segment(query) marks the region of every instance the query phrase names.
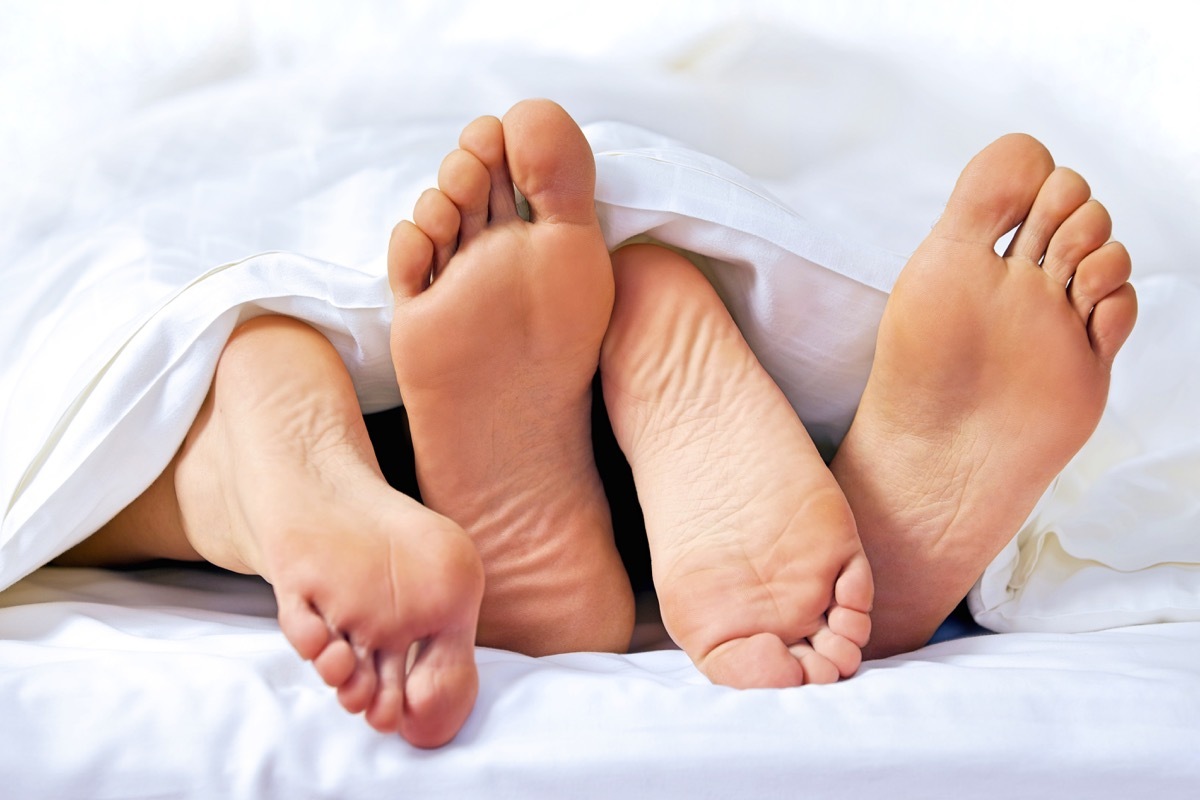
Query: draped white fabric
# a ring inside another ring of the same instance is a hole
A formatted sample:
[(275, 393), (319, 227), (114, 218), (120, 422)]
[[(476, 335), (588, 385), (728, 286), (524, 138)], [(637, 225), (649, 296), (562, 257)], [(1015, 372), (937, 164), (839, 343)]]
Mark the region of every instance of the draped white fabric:
[[(810, 782), (818, 795), (853, 773), (861, 797), (884, 785), (900, 796), (928, 796), (933, 763), (962, 797), (985, 796), (996, 780), (1013, 796), (1108, 795), (1140, 776), (1168, 792), (1198, 768), (1179, 761), (1197, 742), (1200, 639), (1200, 324), (1192, 310), (1200, 300), (1200, 163), (1194, 98), (1200, 58), (1160, 12), (1089, 4), (1087, 18), (1031, 4), (1005, 4), (1004, 14), (881, 2), (855, 12), (806, 3), (607, 3), (566, 21), (560, 3), (528, 3), (513, 11), (482, 2), (407, 4), (128, 3), (14, 2), (0, 21), (0, 297), (0, 587), (1, 776), (21, 775), (27, 796), (349, 796), (388, 787), (461, 796), (654, 795), (731, 796), (759, 777), (764, 795)], [(386, 342), (390, 308), (383, 256), (391, 224), (407, 215), (466, 120), (535, 94), (555, 98), (584, 123), (598, 159), (597, 205), (610, 245), (644, 233), (695, 252), (759, 355), (827, 453), (846, 430), (871, 359), (874, 327), (895, 274), (936, 217), (959, 169), (984, 144), (1008, 130), (1028, 130), (1087, 177), (1133, 255), (1142, 317), (1115, 370), (1111, 403), (1098, 431), (970, 595), (975, 619), (1004, 636), (967, 639), (869, 666), (863, 678), (820, 691), (736, 694), (705, 686), (680, 653), (533, 660), (480, 650), (485, 693), (458, 746), (431, 757), (378, 738), (346, 716), (277, 634), (261, 586), (206, 576), (195, 591), (100, 573), (30, 572), (85, 536), (141, 492), (173, 455), (203, 397), (223, 342), (239, 320), (267, 311), (301, 316), (325, 332), (348, 363), (365, 411), (399, 403)], [(111, 719), (70, 728), (82, 696), (111, 691)], [(113, 770), (110, 784), (87, 783), (97, 770)]]

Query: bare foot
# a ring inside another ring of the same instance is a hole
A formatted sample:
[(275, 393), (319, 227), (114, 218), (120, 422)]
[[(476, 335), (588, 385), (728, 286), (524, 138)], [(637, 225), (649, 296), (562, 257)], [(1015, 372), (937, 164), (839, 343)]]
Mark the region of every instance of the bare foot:
[[(612, 307), (612, 268), (593, 208), (594, 160), (581, 131), (560, 107), (547, 101), (527, 101), (514, 106), (502, 120), (484, 116), (468, 126), (439, 169), (439, 188), (426, 191), (414, 210), (414, 223), (401, 222), (393, 232), (388, 267), (396, 302), (391, 349), (402, 396), (409, 413), (420, 489), (425, 504), (460, 523), (475, 541), (485, 564), (486, 584), (477, 642), (536, 655), (573, 650), (625, 650), (633, 630), (633, 595), (613, 541), (608, 504), (594, 462), (590, 434), (591, 385)], [(530, 205), (530, 221), (519, 217), (513, 193), (514, 182)]]
[(870, 631), (871, 575), (846, 501), (787, 400), (759, 364), (707, 280), (687, 260), (663, 248), (643, 245), (624, 248), (613, 255), (617, 299), (602, 353), (601, 371), (605, 400), (616, 436), (631, 465), (646, 517), (654, 578), (667, 631), (712, 681), (738, 687), (777, 687), (830, 682), (855, 673)]
[(458, 526), (389, 487), (380, 474), (349, 377), (335, 350), (322, 335), (296, 320), (262, 316), (237, 328), (222, 354), (210, 392), (179, 454), (157, 483), (74, 555), (75, 562), (108, 563), (154, 557), (202, 558), (230, 570), (261, 575), (274, 586), (282, 631), (301, 656), (310, 660), (350, 713), (366, 712), (367, 721), (382, 732), (398, 732), (418, 746), (441, 746), (459, 730), (474, 704), (478, 685), (474, 656), (474, 632), (483, 583), (482, 567), (471, 541)]
[[(1111, 220), (1079, 174), (1055, 166), (1045, 147), (1028, 136), (1009, 135), (993, 143), (968, 164), (949, 199), (945, 214), (907, 263), (889, 299), (879, 331), (875, 360), (856, 418), (831, 467), (852, 506), (876, 578), (875, 626), (869, 656), (888, 655), (921, 647), (1022, 524), (1045, 489), (1091, 435), (1106, 403), (1112, 361), (1133, 327), (1137, 309), (1128, 254), (1120, 243), (1110, 242)], [(1004, 258), (994, 252), (999, 238), (1021, 224)]]

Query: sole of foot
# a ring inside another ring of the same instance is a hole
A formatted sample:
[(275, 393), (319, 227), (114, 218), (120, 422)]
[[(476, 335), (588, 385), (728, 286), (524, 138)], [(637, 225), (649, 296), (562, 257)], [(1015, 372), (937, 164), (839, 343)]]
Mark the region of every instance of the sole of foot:
[(617, 440), (629, 460), (645, 514), (654, 579), (667, 632), (713, 682), (738, 687), (779, 687), (832, 682), (856, 672), (870, 632), (871, 576), (847, 502), (786, 398), (759, 364), (708, 281), (684, 257), (654, 245), (636, 245), (613, 254), (617, 300), (600, 362), (604, 396)]
[[(868, 656), (883, 656), (921, 647), (1022, 524), (1042, 494), (1092, 433), (1106, 404), (1112, 361), (1133, 328), (1137, 307), (1127, 250), (1111, 238), (1111, 219), (1080, 174), (1056, 166), (1047, 150), (1033, 138), (1015, 133), (997, 140), (973, 159), (963, 171), (939, 222), (906, 264), (889, 299), (880, 326), (874, 363), (857, 415), (831, 467), (853, 508), (876, 577), (875, 629)], [(1017, 229), (1003, 256), (996, 252), (1001, 238)]]
[[(515, 105), (502, 120), (485, 116), (468, 125), (440, 168), (437, 187), (422, 194), (409, 220), (394, 228), (389, 253), (389, 274), (396, 302), (390, 343), (399, 387), (409, 414), (419, 483), (425, 504), (455, 520), (470, 534), (484, 559), (486, 586), (480, 617), (478, 643), (538, 655), (575, 650), (624, 651), (633, 632), (633, 596), (613, 540), (609, 510), (594, 461), (590, 434), (591, 387), (613, 301), (612, 268), (594, 210), (594, 159), (581, 131), (562, 108), (546, 100), (531, 100)], [(514, 184), (529, 204), (528, 220), (518, 213)]]
[(473, 707), (478, 688), (473, 639), (484, 578), (473, 543), (457, 525), (388, 487), (379, 471), (350, 379), (336, 351), (322, 335), (300, 322), (280, 317), (260, 317), (237, 328), (220, 359), (212, 389), (175, 462), (174, 483), (182, 532), (200, 557), (230, 570), (261, 575), (273, 585), (279, 608), (279, 621), (286, 638), (336, 692), (342, 705), (382, 732), (397, 732), (422, 748), (443, 745), (457, 733)]

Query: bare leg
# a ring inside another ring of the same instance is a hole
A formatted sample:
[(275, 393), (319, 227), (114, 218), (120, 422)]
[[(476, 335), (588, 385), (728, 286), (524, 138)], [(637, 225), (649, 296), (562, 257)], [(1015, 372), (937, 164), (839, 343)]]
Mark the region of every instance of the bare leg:
[(617, 299), (602, 354), (603, 392), (616, 437), (631, 465), (646, 517), (654, 578), (667, 631), (713, 682), (740, 687), (774, 687), (831, 682), (855, 672), (870, 631), (871, 577), (848, 504), (787, 400), (759, 364), (707, 280), (686, 259), (661, 247), (629, 246), (613, 255)]
[[(1016, 532), (1048, 485), (1091, 435), (1106, 403), (1112, 361), (1134, 325), (1137, 299), (1129, 283), (1130, 259), (1122, 245), (1109, 241), (1111, 220), (1078, 173), (1056, 167), (1046, 149), (1028, 136), (1008, 135), (989, 146), (966, 166), (938, 224), (905, 266), (890, 298), (880, 327), (876, 357), (859, 411), (831, 467), (851, 504), (877, 581), (873, 639), (867, 652), (872, 658), (914, 649), (922, 645)], [(1019, 223), (1019, 230), (1004, 257), (996, 255), (995, 242)]]
[[(625, 650), (633, 627), (633, 595), (613, 542), (609, 510), (593, 457), (590, 429), (591, 387), (612, 305), (612, 270), (593, 207), (594, 160), (582, 133), (561, 108), (547, 101), (526, 101), (512, 108), (502, 121), (486, 116), (469, 125), (439, 171), (439, 188), (426, 191), (414, 210), (414, 223), (401, 222), (393, 233), (388, 267), (396, 298), (391, 347), (400, 389), (409, 412), (419, 484), (425, 503), (464, 526), (480, 550), (487, 575), (478, 642), (537, 655), (570, 650)], [(531, 221), (519, 217), (513, 194), (514, 182), (531, 205)]]
[[(477, 552), (460, 527), (388, 487), (378, 469), (347, 372), (326, 338), (302, 323), (282, 317), (260, 317), (237, 328), (221, 357), (209, 394), (178, 455), (155, 483), (107, 526), (62, 559), (63, 563), (104, 565), (156, 558), (203, 559), (230, 570), (261, 575), (275, 587), (281, 629), (303, 658), (309, 658), (349, 712), (365, 711), (368, 722), (381, 731), (398, 731), (421, 747), (441, 745), (457, 732), (473, 706), (478, 686), (472, 642), (484, 577)], [(409, 669), (405, 664), (414, 645), (420, 653)]]

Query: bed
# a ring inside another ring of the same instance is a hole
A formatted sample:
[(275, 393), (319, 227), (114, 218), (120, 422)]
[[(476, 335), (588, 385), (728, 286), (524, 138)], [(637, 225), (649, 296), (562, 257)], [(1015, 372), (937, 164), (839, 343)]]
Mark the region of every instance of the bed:
[[(0, 30), (5, 178), (0, 187), (0, 259), (5, 296), (0, 323), (0, 796), (16, 798), (573, 797), (1195, 797), (1200, 778), (1200, 334), (1198, 114), (1194, 102), (1200, 59), (1166, 11), (1089, 4), (1087, 20), (1068, 9), (1006, 4), (1004, 14), (883, 2), (846, 10), (805, 3), (606, 5), (569, 14), (561, 4), (525, 4), (518, 16), (481, 2), (333, 7), (228, 1), (197, 4), (13, 3)], [(851, 290), (862, 304), (882, 304), (897, 269), (931, 226), (962, 163), (1005, 131), (1028, 130), (1088, 178), (1133, 254), (1142, 318), (1115, 370), (1110, 404), (1098, 430), (928, 647), (864, 664), (858, 676), (837, 685), (740, 692), (710, 685), (647, 618), (631, 655), (576, 653), (537, 659), (479, 647), (480, 701), (453, 744), (420, 751), (353, 718), (279, 634), (270, 587), (258, 579), (163, 563), (119, 572), (42, 566), (133, 499), (167, 463), (195, 414), (224, 339), (241, 318), (264, 311), (294, 314), (325, 330), (351, 369), (364, 413), (399, 403), (387, 350), (388, 303), (382, 249), (466, 121), (527, 96), (552, 96), (583, 123), (597, 157), (597, 204), (610, 245), (644, 234), (693, 252), (816, 438), (832, 445), (847, 406), (817, 402), (839, 392), (851, 402), (870, 359), (871, 337), (851, 332), (836, 344), (849, 365), (835, 386), (805, 383), (790, 321), (804, 303), (824, 314)], [(826, 276), (826, 295), (803, 298), (798, 280), (815, 270)]]

